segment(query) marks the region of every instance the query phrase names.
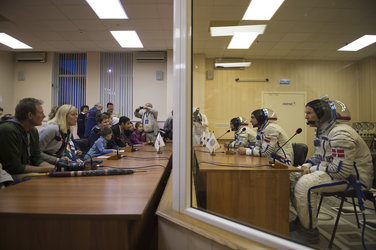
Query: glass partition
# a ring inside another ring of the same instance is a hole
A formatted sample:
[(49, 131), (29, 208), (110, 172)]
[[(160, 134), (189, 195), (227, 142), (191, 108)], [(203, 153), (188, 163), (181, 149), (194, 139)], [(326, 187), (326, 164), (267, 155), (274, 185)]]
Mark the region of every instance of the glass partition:
[[(341, 45), (339, 37), (320, 32), (320, 27), (325, 30), (331, 30), (330, 23), (331, 14), (337, 13), (332, 22), (340, 22), (336, 15), (340, 12), (336, 6), (327, 4), (323, 1), (285, 1), (270, 20), (243, 20), (251, 0), (192, 0), (192, 182), (192, 207), (269, 233), (288, 238), (289, 232), (289, 221), (297, 215), (290, 203), (290, 176), (296, 169), (275, 162), (276, 157), (254, 157), (239, 154), (239, 148), (248, 148), (256, 143), (257, 127), (252, 127), (251, 118), (252, 111), (269, 108), (267, 116), (270, 121), (279, 124), (289, 137), (294, 135), (298, 128), (302, 128), (302, 133), (292, 139), (292, 143), (305, 143), (309, 147), (308, 158), (313, 154), (314, 129), (305, 126), (304, 109), (306, 103), (327, 93), (335, 93), (334, 98), (343, 100), (356, 111), (359, 107), (357, 101), (347, 94), (352, 93), (357, 76), (356, 57), (336, 51)], [(239, 134), (246, 131), (249, 135), (239, 141)], [(331, 46), (327, 46), (326, 42), (331, 39), (337, 40)], [(345, 25), (355, 20), (343, 20)], [(322, 17), (319, 11), (326, 13)], [(293, 161), (284, 163), (293, 165)], [(283, 150), (284, 145), (278, 144)]]

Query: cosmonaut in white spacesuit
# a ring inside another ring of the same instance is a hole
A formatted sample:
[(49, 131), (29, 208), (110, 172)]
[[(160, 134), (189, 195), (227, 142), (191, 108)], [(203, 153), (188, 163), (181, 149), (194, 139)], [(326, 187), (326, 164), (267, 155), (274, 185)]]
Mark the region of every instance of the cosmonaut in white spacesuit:
[(309, 244), (316, 244), (319, 240), (319, 232), (317, 228), (317, 195), (321, 192), (330, 192), (343, 191), (348, 187), (348, 183), (358, 183), (353, 187), (368, 189), (372, 186), (373, 176), (373, 171), (372, 160), (369, 149), (364, 141), (356, 132), (353, 128), (343, 122), (351, 119), (346, 107), (342, 102), (334, 101), (314, 100), (306, 104), (305, 117), (308, 125), (312, 127), (316, 127), (315, 154), (300, 168), (304, 171), (295, 186), (294, 191), (293, 204), (296, 209), (298, 216), (296, 220), (290, 223), (290, 238)]
[(231, 118), (230, 125), (231, 131), (235, 132), (234, 136), (234, 140), (229, 143), (225, 143), (224, 146), (226, 148), (237, 148), (241, 146), (243, 147), (247, 147), (250, 145), (255, 144), (256, 140), (256, 131), (255, 131), (249, 127), (248, 128), (248, 123), (241, 117), (236, 117), (232, 119)]
[(193, 145), (199, 145), (201, 142), (201, 136), (202, 138), (204, 131), (205, 133), (205, 135), (208, 131), (208, 120), (205, 114), (201, 113), (200, 112), (199, 108), (193, 108), (192, 118), (193, 126)]
[[(293, 161), (293, 150), (292, 146), (290, 142), (286, 143), (289, 139), (285, 131), (277, 124), (272, 121), (277, 121), (277, 117), (274, 111), (265, 108), (263, 109), (258, 109), (252, 112), (251, 117), (251, 123), (253, 127), (257, 127), (257, 139), (255, 147), (245, 148), (240, 148), (236, 151), (240, 154), (244, 154), (253, 156), (266, 157), (270, 157), (274, 158), (279, 161), (287, 164), (292, 165)], [(282, 144), (284, 146), (281, 148)]]

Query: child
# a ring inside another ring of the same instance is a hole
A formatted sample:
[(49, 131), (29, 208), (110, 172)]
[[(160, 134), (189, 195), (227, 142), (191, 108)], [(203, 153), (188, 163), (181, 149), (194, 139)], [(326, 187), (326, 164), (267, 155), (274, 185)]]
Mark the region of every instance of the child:
[(135, 126), (135, 130), (132, 132), (131, 139), (130, 139), (132, 144), (142, 144), (146, 142), (145, 132), (144, 132), (142, 123), (141, 122), (137, 122)]
[(110, 141), (112, 137), (112, 131), (110, 128), (106, 127), (104, 127), (99, 133), (100, 137), (95, 142), (85, 156), (85, 160), (89, 159), (91, 155), (91, 157), (96, 157), (105, 154), (109, 153), (116, 152), (116, 150), (110, 149), (106, 149), (108, 141)]

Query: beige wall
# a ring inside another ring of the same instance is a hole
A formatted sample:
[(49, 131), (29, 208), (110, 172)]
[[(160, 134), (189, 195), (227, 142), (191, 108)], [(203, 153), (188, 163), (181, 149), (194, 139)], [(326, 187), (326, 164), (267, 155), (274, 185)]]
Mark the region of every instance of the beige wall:
[(205, 101), (206, 103), (205, 89), (206, 83), (205, 85), (206, 73), (205, 56), (201, 54), (197, 55), (194, 55), (193, 60), (193, 96), (192, 100), (193, 102), (193, 107), (199, 107), (201, 111), (205, 113)]
[[(376, 73), (375, 72), (376, 58), (370, 58), (361, 62), (339, 61), (314, 61), (292, 60), (252, 60), (251, 67), (241, 70), (214, 70), (214, 80), (205, 80), (204, 112), (209, 120), (209, 129), (219, 135), (225, 132), (229, 128), (221, 128), (221, 124), (229, 124), (230, 119), (237, 116), (245, 117), (249, 121), (251, 112), (261, 107), (262, 91), (299, 92), (307, 92), (307, 101), (319, 98), (321, 94), (326, 93), (333, 99), (342, 100), (348, 107), (352, 116), (352, 121), (376, 121), (375, 102), (374, 98)], [(196, 59), (194, 65), (202, 69), (204, 77), (206, 71), (213, 68), (213, 59), (206, 59), (204, 66), (202, 61)], [(307, 127), (307, 140), (311, 153), (313, 148), (311, 145), (313, 140), (314, 129)], [(246, 79), (263, 79), (268, 78), (270, 82), (236, 82), (235, 78)], [(291, 79), (290, 85), (279, 85), (279, 79)], [(194, 94), (201, 95), (201, 90), (195, 89)], [(304, 106), (302, 111), (299, 115), (304, 116)], [(199, 76), (193, 76), (201, 83)], [(193, 69), (194, 73), (198, 73), (197, 69)], [(228, 135), (229, 139), (233, 135)]]
[[(134, 108), (144, 104), (148, 102), (152, 103), (154, 108), (158, 111), (158, 120), (162, 121), (166, 119), (167, 103), (167, 63), (161, 63), (137, 62), (134, 57), (133, 68), (133, 106)], [(163, 80), (156, 80), (156, 71), (163, 71)], [(134, 117), (134, 121), (139, 119)]]
[[(88, 52), (87, 55), (87, 72), (86, 93), (86, 104), (90, 106), (88, 107), (93, 107), (96, 103), (100, 102), (100, 53), (98, 52)], [(105, 105), (107, 104), (102, 104)]]
[(4, 110), (4, 114), (10, 113), (14, 115), (13, 98), (14, 89), (13, 87), (14, 65), (14, 57), (13, 53), (9, 52), (0, 51), (0, 105)]
[(167, 53), (167, 78), (166, 76), (167, 82), (167, 93), (166, 113), (167, 117), (170, 116), (171, 112), (173, 109), (173, 87), (174, 83), (173, 78), (173, 52), (172, 50), (168, 50)]
[(376, 122), (376, 97), (375, 99), (376, 91), (376, 57), (372, 57), (362, 60), (359, 64), (359, 121), (371, 121)]
[[(48, 114), (51, 108), (51, 84), (52, 74), (53, 54), (48, 52), (46, 63), (34, 62), (15, 62), (13, 84), (14, 84), (13, 105), (13, 109), (21, 99), (27, 97), (33, 97), (44, 101), (43, 107), (46, 115)], [(25, 76), (25, 81), (18, 81), (17, 77), (19, 72), (23, 72)]]

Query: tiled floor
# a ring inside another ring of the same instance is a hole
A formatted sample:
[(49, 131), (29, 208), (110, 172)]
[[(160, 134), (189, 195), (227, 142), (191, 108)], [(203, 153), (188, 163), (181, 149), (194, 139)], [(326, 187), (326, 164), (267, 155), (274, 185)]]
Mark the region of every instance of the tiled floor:
[[(360, 230), (357, 226), (352, 204), (345, 202), (343, 211), (345, 211), (340, 218), (332, 249), (339, 250), (337, 249), (346, 250), (354, 250), (363, 249), (361, 238), (362, 232), (362, 223), (363, 221), (362, 216), (359, 212), (359, 218), (361, 225)], [(337, 214), (337, 209), (340, 203), (340, 200), (334, 197), (325, 197), (323, 204), (320, 210), (318, 225), (320, 236), (320, 242), (316, 245), (311, 246), (318, 249), (328, 249), (329, 243)], [(373, 203), (366, 200), (365, 205), (368, 209), (365, 210), (366, 219), (365, 242), (367, 249), (376, 249), (376, 216)], [(290, 219), (295, 218), (295, 212), (292, 207), (290, 214)]]

